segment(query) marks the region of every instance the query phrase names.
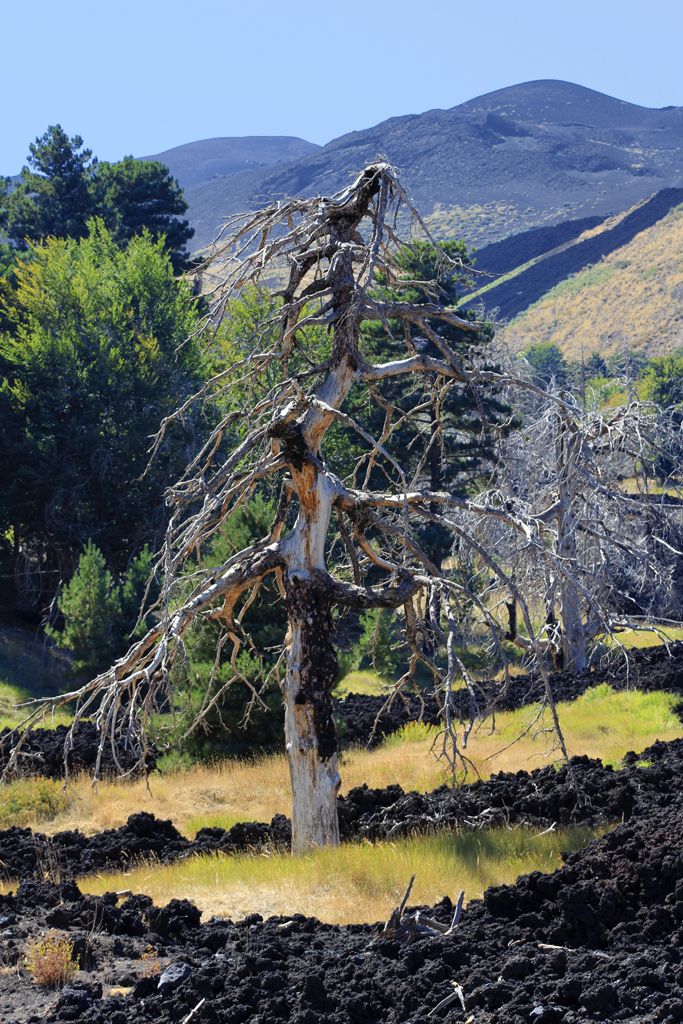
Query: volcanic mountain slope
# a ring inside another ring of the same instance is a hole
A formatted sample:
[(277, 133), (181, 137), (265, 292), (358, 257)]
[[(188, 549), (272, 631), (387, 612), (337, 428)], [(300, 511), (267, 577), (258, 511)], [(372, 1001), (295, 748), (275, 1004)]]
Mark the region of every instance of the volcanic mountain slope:
[(321, 149), (317, 145), (295, 137), (248, 136), (244, 137), (224, 137), (203, 140), (183, 145), (153, 156), (140, 158), (144, 160), (156, 160), (163, 163), (186, 191), (208, 181), (298, 159)]
[(623, 211), (662, 188), (680, 185), (683, 180), (683, 108), (646, 109), (570, 83), (549, 80), (521, 84), (474, 99), (454, 108), (392, 118), (376, 126), (344, 136), (311, 153), (280, 166), (250, 170), (194, 185), (187, 192), (197, 233), (194, 242), (199, 249), (211, 241), (222, 217), (256, 206), (275, 196), (329, 194), (345, 186), (363, 165), (382, 155), (397, 167), (403, 183), (409, 188), (418, 208), (441, 237), (466, 237), (472, 244), (485, 244), (526, 228), (590, 216), (602, 216)]
[(158, 160), (167, 167), (185, 191), (185, 196), (190, 205), (188, 218), (195, 229), (195, 236), (190, 244), (196, 250), (203, 248), (215, 238), (220, 228), (221, 218), (234, 211), (245, 209), (255, 181), (268, 169), (272, 170), (273, 166), (293, 161), (312, 154), (321, 148), (317, 145), (295, 137), (250, 136), (241, 138), (230, 137), (209, 139), (191, 143), (142, 159)]
[(537, 301), (548, 291), (573, 274), (580, 272), (633, 241), (639, 234), (654, 226), (672, 210), (683, 203), (683, 189), (670, 188), (662, 190), (634, 207), (625, 214), (612, 218), (589, 218), (567, 221), (554, 227), (536, 229), (516, 235), (478, 250), (476, 258), (477, 268), (493, 274), (504, 275), (504, 280), (488, 282), (475, 292), (476, 297), (482, 299), (489, 310), (495, 308), (499, 319), (512, 318)]
[[(573, 249), (540, 261), (525, 272), (496, 287), (492, 287), (480, 296), (490, 313), (497, 304), (501, 307), (497, 317), (515, 312), (516, 301), (523, 307), (542, 289), (546, 292), (502, 330), (502, 337), (513, 352), (532, 344), (553, 342), (559, 345), (567, 358), (577, 362), (597, 351), (604, 356), (612, 355), (625, 347), (643, 350), (650, 357), (663, 355), (683, 346), (683, 190), (677, 190), (680, 204), (653, 225), (638, 233), (627, 243), (600, 258), (600, 249), (609, 245), (609, 236), (627, 228), (628, 216), (617, 227), (575, 245)], [(567, 270), (584, 259), (590, 264), (553, 287), (552, 274), (561, 266)], [(594, 262), (586, 258), (591, 251), (596, 252)]]

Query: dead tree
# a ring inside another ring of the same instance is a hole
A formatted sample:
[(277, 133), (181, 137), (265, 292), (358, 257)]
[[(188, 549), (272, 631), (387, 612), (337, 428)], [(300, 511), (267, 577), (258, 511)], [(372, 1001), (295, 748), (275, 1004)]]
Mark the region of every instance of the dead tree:
[[(194, 621), (208, 616), (222, 624), (216, 664), (227, 643), (233, 675), (218, 694), (208, 687), (197, 722), (241, 674), (236, 655), (249, 641), (242, 627), (242, 611), (266, 576), (274, 574), (290, 622), (282, 655), (273, 669), (284, 698), (286, 745), (291, 775), (293, 852), (339, 842), (336, 798), (340, 783), (331, 695), (338, 671), (332, 639), (332, 607), (403, 609), (410, 664), (404, 683), (424, 661), (442, 695), (445, 749), (455, 770), (460, 751), (451, 688), (460, 677), (471, 695), (470, 729), (479, 711), (474, 687), (456, 653), (458, 601), (473, 603), (500, 649), (500, 630), (484, 600), (430, 560), (419, 547), (418, 528), (432, 522), (448, 528), (460, 547), (518, 598), (530, 643), (539, 645), (525, 600), (504, 565), (476, 533), (482, 521), (497, 522), (516, 535), (521, 545), (542, 547), (548, 513), (509, 508), (505, 500), (461, 499), (429, 487), (429, 451), (439, 437), (442, 397), (449, 387), (470, 388), (474, 394), (521, 387), (543, 395), (533, 384), (460, 360), (433, 325), (440, 321), (474, 333), (479, 327), (436, 302), (383, 301), (373, 290), (374, 272), (380, 269), (394, 287), (403, 284), (395, 255), (400, 245), (392, 227), (402, 206), (420, 223), (392, 169), (384, 162), (366, 167), (346, 190), (330, 198), (290, 199), (227, 223), (228, 240), (214, 254), (223, 282), (215, 298), (208, 332), (217, 331), (241, 288), (259, 280), (284, 282), (276, 317), (243, 341), (239, 357), (175, 414), (181, 419), (192, 403), (213, 403), (222, 413), (210, 439), (166, 497), (173, 512), (156, 568), (164, 579), (157, 624), (108, 671), (79, 689), (31, 708), (24, 730), (53, 708), (72, 700), (77, 708), (69, 738), (85, 715), (93, 715), (101, 731), (100, 749), (115, 736), (133, 745), (141, 759), (156, 715), (174, 707), (187, 663), (184, 636)], [(183, 568), (266, 480), (279, 480), (279, 502), (269, 533), (212, 569), (200, 564), (188, 575)], [(367, 320), (378, 321), (403, 349), (399, 358), (374, 363), (365, 350), (360, 326)], [(377, 439), (343, 408), (354, 388), (381, 408), (385, 426)], [(365, 450), (354, 466), (344, 465), (329, 438), (332, 425), (357, 437)], [(425, 653), (425, 613), (445, 652), (445, 665)], [(412, 424), (411, 464), (418, 467), (409, 475), (394, 432)], [(344, 561), (328, 564), (329, 543), (335, 533), (346, 552)], [(566, 757), (546, 674), (546, 698)], [(386, 397), (386, 382), (401, 382), (400, 399)], [(443, 273), (459, 270), (444, 254)]]
[[(625, 629), (657, 629), (652, 623), (663, 619), (680, 620), (680, 600), (675, 581), (683, 523), (678, 481), (671, 475), (661, 493), (648, 490), (648, 474), (663, 460), (681, 466), (676, 453), (681, 441), (676, 430), (657, 407), (634, 399), (617, 408), (606, 405), (603, 393), (595, 391), (586, 403), (562, 393), (558, 401), (545, 401), (527, 414), (523, 427), (502, 440), (496, 491), (488, 493), (486, 501), (501, 504), (525, 520), (538, 522), (541, 545), (519, 545), (516, 535), (500, 523), (487, 522), (481, 542), (494, 547), (530, 604), (536, 604), (536, 618), (546, 617), (539, 646), (552, 652), (557, 666), (579, 672), (587, 666), (591, 642), (599, 635), (614, 635)], [(509, 639), (522, 648), (534, 648), (534, 641), (517, 633), (515, 600), (508, 601)]]

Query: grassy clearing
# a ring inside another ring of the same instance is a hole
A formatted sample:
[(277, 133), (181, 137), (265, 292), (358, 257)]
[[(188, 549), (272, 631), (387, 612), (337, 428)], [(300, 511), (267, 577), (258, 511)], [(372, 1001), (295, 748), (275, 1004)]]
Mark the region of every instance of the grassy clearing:
[[(88, 778), (76, 778), (69, 792), (70, 802), (49, 820), (40, 821), (41, 831), (51, 832), (77, 827), (88, 834), (124, 824), (130, 814), (143, 809), (172, 820), (178, 829), (192, 838), (200, 827), (215, 825), (227, 828), (239, 820), (270, 820), (275, 813), (290, 813), (289, 772), (284, 754), (248, 761), (226, 761), (211, 765), (198, 765), (187, 771), (151, 776), (148, 788), (144, 781), (102, 783), (93, 791)], [(559, 704), (559, 712), (570, 754), (586, 754), (616, 765), (628, 750), (641, 750), (658, 739), (669, 740), (683, 735), (683, 727), (672, 709), (678, 698), (666, 694), (616, 693), (601, 685), (570, 704)], [(406, 790), (428, 791), (447, 781), (442, 765), (436, 761), (432, 748), (437, 731), (420, 724), (411, 724), (374, 750), (352, 749), (341, 755), (342, 793), (365, 782), (375, 788), (398, 782)], [(498, 771), (528, 770), (558, 760), (551, 733), (538, 730), (549, 725), (547, 719), (537, 724), (524, 738), (514, 742), (533, 722), (530, 708), (497, 716), (495, 733), (486, 722), (471, 735), (466, 752), (483, 778)]]
[(359, 670), (349, 672), (339, 681), (334, 690), (334, 696), (343, 699), (349, 693), (365, 694), (374, 696), (387, 694), (388, 690), (387, 684), (383, 681), (377, 673), (372, 670)]
[(579, 828), (542, 835), (523, 829), (419, 837), (394, 843), (347, 844), (336, 850), (316, 850), (309, 855), (293, 859), (284, 853), (265, 857), (204, 857), (165, 867), (136, 869), (123, 876), (115, 874), (84, 878), (78, 883), (84, 892), (99, 894), (125, 886), (152, 896), (156, 904), (165, 904), (172, 898), (190, 898), (209, 916), (213, 914), (234, 919), (256, 912), (266, 916), (302, 913), (333, 923), (372, 922), (385, 919), (401, 897), (412, 873), (417, 876), (410, 902), (432, 904), (447, 894), (455, 901), (461, 888), (465, 890), (467, 900), (481, 896), (488, 886), (512, 883), (519, 874), (535, 870), (549, 871), (561, 865), (560, 851), (581, 848), (598, 833)]
[(24, 826), (28, 824), (37, 824), (46, 820), (54, 820), (59, 814), (67, 809), (69, 801), (59, 781), (45, 778), (19, 780), (0, 788), (0, 828), (7, 828), (11, 826)]

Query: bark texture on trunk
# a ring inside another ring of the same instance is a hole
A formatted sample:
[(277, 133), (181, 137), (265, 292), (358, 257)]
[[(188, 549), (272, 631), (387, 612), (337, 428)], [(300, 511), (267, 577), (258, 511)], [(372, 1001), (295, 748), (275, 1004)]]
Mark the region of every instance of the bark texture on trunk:
[[(294, 435), (285, 439), (285, 450), (299, 502), (299, 514), (292, 532), (281, 542), (280, 549), (286, 565), (284, 584), (289, 625), (286, 643), (287, 671), (281, 687), (285, 706), (285, 734), (292, 793), (292, 853), (301, 854), (312, 848), (340, 844), (336, 796), (342, 782), (338, 770), (336, 731), (331, 694), (337, 675), (337, 656), (331, 640), (333, 627), (331, 612), (332, 597), (329, 586), (316, 577), (316, 573), (325, 572), (325, 543), (337, 486), (334, 478), (320, 467), (319, 442), (330, 417), (315, 411), (293, 428)], [(334, 382), (329, 388), (338, 404), (343, 400), (352, 377), (347, 361), (343, 357), (328, 379)]]
[(336, 799), (341, 783), (337, 761), (337, 745), (331, 693), (337, 674), (337, 655), (331, 642), (332, 624), (329, 599), (320, 585), (293, 572), (286, 580), (286, 599), (290, 624), (287, 640), (287, 674), (282, 688), (285, 705), (285, 732), (292, 791), (292, 852), (299, 855), (311, 848), (339, 844), (339, 830)]

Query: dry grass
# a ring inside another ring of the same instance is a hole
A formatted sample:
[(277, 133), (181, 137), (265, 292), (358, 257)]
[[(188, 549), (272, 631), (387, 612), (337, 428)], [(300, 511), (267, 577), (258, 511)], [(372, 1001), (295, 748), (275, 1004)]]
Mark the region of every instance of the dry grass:
[(572, 209), (578, 203), (568, 204), (562, 207), (530, 207), (526, 197), (520, 197), (519, 203), (502, 201), (497, 201), (481, 204), (443, 206), (437, 203), (433, 212), (424, 219), (435, 238), (466, 238), (469, 244), (479, 247), (504, 238), (511, 234), (552, 223), (570, 216)]
[[(318, 850), (297, 859), (281, 853), (268, 857), (204, 857), (160, 868), (142, 868), (125, 874), (125, 887), (151, 895), (158, 906), (174, 898), (191, 898), (207, 917), (213, 914), (234, 919), (256, 912), (264, 916), (302, 913), (332, 923), (372, 922), (385, 919), (401, 897), (412, 873), (417, 875), (410, 902), (432, 904), (448, 894), (454, 902), (461, 888), (465, 890), (467, 900), (481, 896), (488, 886), (512, 883), (519, 874), (535, 870), (550, 871), (561, 865), (560, 851), (581, 848), (596, 834), (580, 828), (542, 835), (523, 829), (419, 837), (394, 843), (346, 844), (335, 850)], [(84, 878), (78, 883), (84, 892), (98, 894), (121, 887), (121, 874)]]
[(683, 207), (677, 207), (653, 226), (640, 233), (629, 243), (603, 259), (598, 265), (566, 279), (504, 328), (503, 338), (513, 351), (546, 341), (557, 343), (569, 359), (580, 361), (583, 348), (586, 357), (596, 351), (605, 356), (617, 353), (626, 341), (632, 348), (646, 348), (648, 356), (662, 356), (683, 343), (680, 306), (683, 295)]
[[(284, 754), (252, 761), (230, 761), (194, 767), (188, 771), (152, 776), (147, 787), (144, 781), (102, 783), (93, 791), (88, 778), (76, 779), (70, 790), (71, 803), (48, 822), (42, 821), (41, 830), (49, 833), (77, 827), (88, 834), (124, 824), (130, 814), (144, 809), (172, 822), (189, 837), (204, 825), (230, 826), (240, 820), (270, 820), (275, 813), (290, 813), (290, 783)], [(616, 764), (630, 748), (639, 751), (657, 739), (668, 740), (683, 735), (683, 727), (672, 709), (677, 699), (668, 694), (614, 693), (603, 685), (559, 709), (570, 754), (586, 754)], [(407, 790), (429, 791), (445, 781), (444, 769), (431, 752), (436, 731), (415, 723), (387, 740), (376, 750), (351, 749), (341, 758), (342, 792), (364, 783), (378, 788), (397, 782)], [(513, 741), (531, 725), (530, 709), (496, 716), (496, 730), (491, 733), (491, 722), (483, 724), (470, 738), (467, 753), (484, 778), (496, 771), (528, 769), (555, 761), (558, 755), (549, 732), (538, 732), (538, 725), (518, 743)]]

